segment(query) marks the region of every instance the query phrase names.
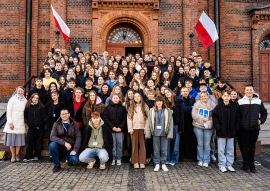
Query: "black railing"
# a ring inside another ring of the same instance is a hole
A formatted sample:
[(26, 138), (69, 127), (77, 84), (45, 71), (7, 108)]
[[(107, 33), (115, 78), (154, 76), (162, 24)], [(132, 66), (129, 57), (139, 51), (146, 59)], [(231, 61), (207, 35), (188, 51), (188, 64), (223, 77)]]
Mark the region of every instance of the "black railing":
[[(27, 96), (28, 90), (31, 89), (32, 84), (32, 80), (36, 78), (36, 76), (31, 76), (23, 86), (24, 87), (26, 91), (25, 92), (25, 96)], [(6, 116), (6, 111), (0, 118), (0, 128), (5, 124), (7, 119)]]

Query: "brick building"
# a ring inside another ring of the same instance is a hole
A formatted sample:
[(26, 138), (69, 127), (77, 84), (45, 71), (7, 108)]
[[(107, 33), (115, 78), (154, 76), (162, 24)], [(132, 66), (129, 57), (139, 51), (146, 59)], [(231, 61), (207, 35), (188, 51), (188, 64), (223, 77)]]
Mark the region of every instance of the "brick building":
[[(71, 29), (71, 42), (83, 44), (87, 50), (101, 54), (103, 50), (107, 49), (111, 55), (119, 52), (124, 55), (129, 52), (138, 51), (144, 53), (150, 51), (155, 54), (163, 53), (165, 57), (181, 55), (186, 56), (193, 51), (199, 52), (205, 58), (215, 65), (215, 45), (206, 50), (203, 48), (196, 35), (190, 39), (189, 34), (194, 33), (194, 27), (203, 10), (214, 20), (214, 0), (117, 0), (68, 0), (64, 1), (54, 0), (32, 0), (31, 13), (31, 27), (27, 27), (26, 16), (28, 0), (1, 0), (0, 5), (1, 16), (0, 21), (0, 47), (2, 51), (0, 62), (0, 98), (1, 102), (6, 101), (14, 90), (14, 86), (25, 84), (26, 42), (26, 32), (31, 31), (31, 67), (30, 76), (38, 74), (47, 55), (52, 45), (58, 43), (52, 12), (50, 8), (51, 4)], [(270, 0), (219, 0), (219, 10), (220, 32), (220, 74), (241, 92), (245, 83), (252, 83), (264, 100), (270, 100), (269, 93), (270, 89), (268, 82), (270, 75), (270, 24)], [(59, 37), (59, 46), (70, 50), (64, 43), (63, 38)], [(125, 34), (127, 43), (123, 43), (118, 39)]]

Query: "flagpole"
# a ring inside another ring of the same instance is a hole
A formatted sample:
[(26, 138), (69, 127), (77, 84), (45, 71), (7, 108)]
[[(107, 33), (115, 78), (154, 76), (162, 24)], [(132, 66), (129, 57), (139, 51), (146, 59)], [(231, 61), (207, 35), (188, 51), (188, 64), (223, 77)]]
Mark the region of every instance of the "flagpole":
[[(221, 76), (220, 69), (220, 39), (219, 37), (215, 42), (215, 68), (217, 76), (219, 77)], [(218, 35), (220, 37), (220, 31), (219, 14), (219, 0), (215, 0), (214, 11), (215, 16), (214, 20), (215, 18), (215, 23)]]

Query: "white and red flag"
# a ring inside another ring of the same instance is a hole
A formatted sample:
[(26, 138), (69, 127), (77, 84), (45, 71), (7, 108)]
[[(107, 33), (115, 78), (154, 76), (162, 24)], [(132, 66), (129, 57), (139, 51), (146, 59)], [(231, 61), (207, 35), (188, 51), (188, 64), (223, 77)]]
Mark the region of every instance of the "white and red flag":
[(204, 11), (200, 17), (198, 22), (195, 27), (195, 29), (197, 33), (204, 48), (208, 48), (210, 46), (218, 39), (219, 39), (215, 24), (214, 23), (207, 15)]
[(69, 44), (70, 30), (66, 24), (55, 10), (52, 6), (51, 6), (54, 18), (55, 24), (58, 29), (63, 36), (66, 43)]

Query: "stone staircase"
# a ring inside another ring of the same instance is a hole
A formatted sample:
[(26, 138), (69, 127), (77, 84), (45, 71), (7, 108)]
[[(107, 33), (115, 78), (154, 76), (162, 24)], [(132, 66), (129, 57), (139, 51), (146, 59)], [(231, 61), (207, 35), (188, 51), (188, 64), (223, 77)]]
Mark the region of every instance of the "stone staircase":
[(262, 125), (261, 126), (261, 130), (259, 136), (260, 141), (261, 139), (261, 144), (264, 145), (270, 145), (270, 102), (264, 102), (264, 105), (265, 107), (268, 111), (268, 116), (266, 122)]

